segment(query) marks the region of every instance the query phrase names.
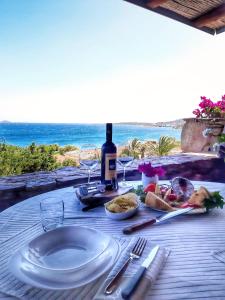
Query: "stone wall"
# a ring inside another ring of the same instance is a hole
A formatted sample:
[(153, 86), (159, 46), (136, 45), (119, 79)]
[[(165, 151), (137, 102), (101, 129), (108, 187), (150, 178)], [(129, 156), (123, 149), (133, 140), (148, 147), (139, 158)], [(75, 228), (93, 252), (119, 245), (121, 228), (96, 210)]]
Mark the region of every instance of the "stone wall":
[[(213, 144), (217, 142), (218, 140), (218, 135), (221, 134), (225, 124), (225, 119), (200, 119), (190, 118), (188, 119), (184, 119), (185, 123), (182, 129), (181, 138), (181, 148), (183, 152), (195, 152), (193, 153), (205, 152), (209, 151), (210, 148), (212, 148)], [(213, 132), (212, 134), (207, 137), (203, 137), (203, 131), (207, 128), (212, 128)]]
[[(87, 182), (87, 174), (85, 170), (73, 167), (66, 167), (50, 172), (38, 172), (16, 176), (0, 177), (0, 211), (18, 202), (38, 194), (80, 183)], [(176, 176), (181, 176), (195, 180), (225, 182), (225, 165), (223, 160), (218, 158), (213, 155), (200, 155), (181, 154), (177, 155), (164, 157), (152, 157), (151, 162), (155, 165), (162, 165), (166, 171), (166, 175), (162, 179), (170, 179)], [(140, 161), (136, 160), (133, 165), (127, 171), (127, 180), (141, 180), (141, 175), (137, 172), (137, 167)], [(100, 171), (98, 170), (92, 174), (92, 180), (100, 179)], [(121, 178), (123, 173), (121, 167), (118, 170), (118, 177)]]

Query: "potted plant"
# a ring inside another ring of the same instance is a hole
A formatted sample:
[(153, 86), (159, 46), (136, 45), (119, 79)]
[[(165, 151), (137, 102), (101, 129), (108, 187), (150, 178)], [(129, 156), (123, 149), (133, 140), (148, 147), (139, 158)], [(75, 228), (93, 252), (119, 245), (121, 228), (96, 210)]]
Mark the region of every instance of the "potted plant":
[(138, 170), (141, 174), (142, 172), (142, 182), (144, 189), (148, 184), (153, 183), (157, 183), (159, 178), (159, 176), (163, 176), (165, 174), (165, 170), (161, 167), (153, 167), (150, 162), (148, 163), (144, 163), (139, 165), (138, 168)]
[(225, 95), (223, 95), (220, 101), (214, 102), (210, 99), (204, 96), (201, 96), (201, 101), (199, 104), (199, 108), (195, 109), (193, 112), (193, 113), (198, 119), (211, 118), (224, 118), (225, 116)]

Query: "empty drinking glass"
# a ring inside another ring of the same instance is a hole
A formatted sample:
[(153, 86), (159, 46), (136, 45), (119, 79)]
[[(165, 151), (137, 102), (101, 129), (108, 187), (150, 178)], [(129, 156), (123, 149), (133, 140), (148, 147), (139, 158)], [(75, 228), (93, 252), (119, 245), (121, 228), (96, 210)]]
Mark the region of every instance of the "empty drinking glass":
[(132, 185), (126, 182), (126, 168), (132, 164), (134, 159), (134, 157), (130, 156), (126, 156), (124, 157), (119, 157), (117, 160), (119, 164), (123, 167), (123, 177), (122, 182), (119, 183), (119, 186), (122, 187), (129, 187)]
[(63, 200), (54, 198), (55, 197), (50, 197), (43, 199), (40, 203), (40, 211), (41, 221), (44, 231), (48, 231), (56, 228), (60, 226), (62, 226), (64, 218), (64, 204)]
[(80, 149), (80, 153), (79, 158), (81, 168), (83, 165), (88, 171), (88, 185), (90, 182), (91, 171), (93, 171), (97, 166), (100, 160), (98, 151), (96, 146), (92, 144), (84, 144)]

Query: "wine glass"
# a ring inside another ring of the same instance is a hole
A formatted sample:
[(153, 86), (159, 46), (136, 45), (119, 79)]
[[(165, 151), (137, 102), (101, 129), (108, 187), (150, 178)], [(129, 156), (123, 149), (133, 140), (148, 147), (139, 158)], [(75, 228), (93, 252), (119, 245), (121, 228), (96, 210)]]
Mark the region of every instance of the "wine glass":
[(97, 166), (99, 162), (99, 154), (96, 145), (90, 144), (84, 144), (80, 149), (79, 157), (80, 167), (82, 166), (86, 169), (88, 170), (88, 184), (90, 184), (91, 171), (93, 171)]
[(119, 183), (119, 186), (122, 187), (129, 187), (132, 185), (126, 182), (126, 168), (132, 164), (134, 160), (134, 157), (130, 156), (125, 156), (123, 157), (119, 157), (117, 160), (119, 164), (123, 167), (123, 177), (122, 182)]

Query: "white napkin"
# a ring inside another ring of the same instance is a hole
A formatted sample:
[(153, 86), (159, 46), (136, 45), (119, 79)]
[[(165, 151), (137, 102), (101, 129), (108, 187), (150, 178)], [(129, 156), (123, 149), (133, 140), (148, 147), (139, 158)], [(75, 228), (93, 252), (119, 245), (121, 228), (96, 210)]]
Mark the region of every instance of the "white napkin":
[[(121, 280), (121, 281), (116, 291), (115, 291), (110, 295), (106, 295), (104, 292), (106, 287), (127, 259), (137, 240), (137, 238), (134, 238), (130, 241), (126, 240), (125, 245), (119, 258), (116, 264), (112, 270), (109, 274), (104, 282), (99, 289), (93, 300), (122, 300), (121, 292), (126, 283), (136, 272), (142, 263), (146, 258), (151, 250), (155, 245), (148, 240), (147, 244), (141, 257), (141, 258), (133, 260), (129, 265)], [(135, 290), (130, 299), (135, 300), (144, 300), (148, 292), (155, 281), (157, 277), (164, 265), (169, 254), (169, 250), (161, 247), (160, 248), (153, 262), (145, 273), (138, 286)]]

